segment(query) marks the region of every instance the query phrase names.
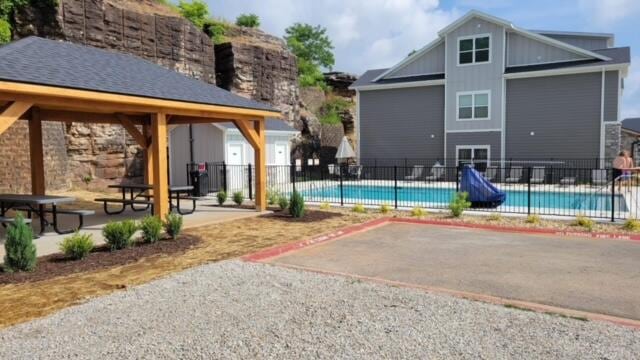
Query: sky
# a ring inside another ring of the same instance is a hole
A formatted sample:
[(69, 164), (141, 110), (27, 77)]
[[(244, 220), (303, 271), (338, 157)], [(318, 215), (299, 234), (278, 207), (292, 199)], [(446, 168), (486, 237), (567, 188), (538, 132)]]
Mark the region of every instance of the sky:
[(297, 22), (302, 22), (325, 27), (335, 47), (336, 64), (333, 69), (359, 75), (368, 69), (391, 67), (413, 50), (420, 48), (436, 38), (439, 30), (472, 9), (480, 10), (512, 22), (516, 26), (527, 29), (603, 32), (614, 33), (616, 46), (631, 46), (632, 65), (625, 83), (622, 117), (640, 117), (640, 23), (640, 0), (410, 0), (206, 0), (214, 16), (233, 20), (241, 13), (255, 13), (260, 17), (262, 30), (283, 37), (285, 28)]

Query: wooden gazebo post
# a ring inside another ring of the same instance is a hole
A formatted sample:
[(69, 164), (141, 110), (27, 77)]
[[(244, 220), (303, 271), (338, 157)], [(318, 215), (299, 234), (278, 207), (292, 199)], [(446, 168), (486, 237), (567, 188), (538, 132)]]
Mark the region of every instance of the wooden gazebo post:
[(170, 212), (169, 201), (169, 189), (167, 158), (167, 114), (160, 112), (153, 115), (151, 121), (152, 136), (151, 141), (151, 159), (153, 174), (154, 215), (164, 218)]
[(42, 121), (39, 108), (33, 107), (31, 110), (31, 115), (29, 121), (29, 139), (30, 157), (31, 177), (32, 195), (45, 195), (44, 161), (43, 140)]

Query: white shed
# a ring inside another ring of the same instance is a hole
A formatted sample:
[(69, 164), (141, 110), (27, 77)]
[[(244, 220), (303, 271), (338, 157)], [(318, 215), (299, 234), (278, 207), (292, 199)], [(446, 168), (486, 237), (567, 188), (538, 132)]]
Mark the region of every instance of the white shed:
[[(245, 139), (233, 123), (215, 123), (213, 124), (194, 124), (191, 131), (193, 146), (190, 146), (190, 131), (188, 125), (182, 125), (171, 128), (169, 132), (169, 144), (170, 184), (175, 185), (187, 185), (187, 166), (193, 158), (193, 163), (220, 163), (224, 161), (228, 165), (245, 165), (254, 163), (254, 152), (252, 147)], [(266, 119), (267, 165), (290, 165), (291, 140), (300, 132), (281, 120)]]

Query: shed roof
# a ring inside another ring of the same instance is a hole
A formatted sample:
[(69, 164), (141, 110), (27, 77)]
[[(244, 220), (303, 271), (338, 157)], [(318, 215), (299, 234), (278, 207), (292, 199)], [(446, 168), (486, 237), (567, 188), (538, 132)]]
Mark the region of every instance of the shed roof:
[(0, 81), (4, 81), (60, 87), (142, 97), (202, 104), (271, 111), (277, 111), (268, 105), (242, 97), (210, 84), (186, 76), (135, 56), (65, 42), (33, 37), (28, 37), (0, 47)]
[[(298, 132), (298, 130), (292, 127), (282, 120), (276, 119), (271, 119), (267, 118), (265, 123), (265, 127), (266, 131), (281, 131), (294, 132)], [(237, 129), (235, 125), (229, 122), (221, 123), (217, 124), (229, 129)]]

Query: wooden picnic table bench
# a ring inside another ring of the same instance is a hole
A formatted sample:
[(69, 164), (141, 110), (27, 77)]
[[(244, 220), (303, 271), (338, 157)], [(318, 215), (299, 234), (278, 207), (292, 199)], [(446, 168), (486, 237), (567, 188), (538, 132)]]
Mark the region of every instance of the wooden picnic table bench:
[[(115, 215), (124, 212), (128, 206), (134, 211), (143, 211), (150, 210), (152, 213), (154, 204), (152, 200), (153, 194), (148, 193), (153, 189), (153, 185), (145, 184), (119, 184), (117, 185), (111, 185), (108, 187), (121, 190), (121, 198), (98, 198), (94, 200), (97, 202), (102, 202), (105, 213), (109, 215)], [(196, 207), (196, 198), (189, 196), (193, 190), (193, 186), (169, 186), (169, 194), (170, 210), (174, 209), (183, 216), (194, 212)], [(185, 211), (180, 208), (180, 200), (187, 200), (192, 201), (192, 208)], [(113, 211), (108, 208), (108, 204), (119, 204), (122, 206), (117, 210)], [(134, 205), (144, 205), (144, 208), (137, 207)], [(173, 203), (174, 199), (176, 202), (175, 206)]]
[[(23, 211), (27, 212), (27, 216), (30, 220), (33, 219), (33, 214), (36, 214), (40, 220), (40, 234), (43, 234), (48, 226), (53, 227), (54, 231), (59, 234), (66, 234), (71, 233), (84, 226), (84, 217), (96, 214), (91, 210), (78, 210), (58, 209), (57, 205), (75, 202), (75, 198), (71, 197), (42, 195), (14, 194), (0, 194), (0, 218), (4, 218), (5, 221), (0, 221), (3, 225), (13, 221), (5, 216), (7, 211), (12, 210)], [(59, 229), (58, 215), (74, 215), (78, 217), (78, 227), (64, 230)], [(51, 222), (47, 218), (47, 213), (52, 215)]]

